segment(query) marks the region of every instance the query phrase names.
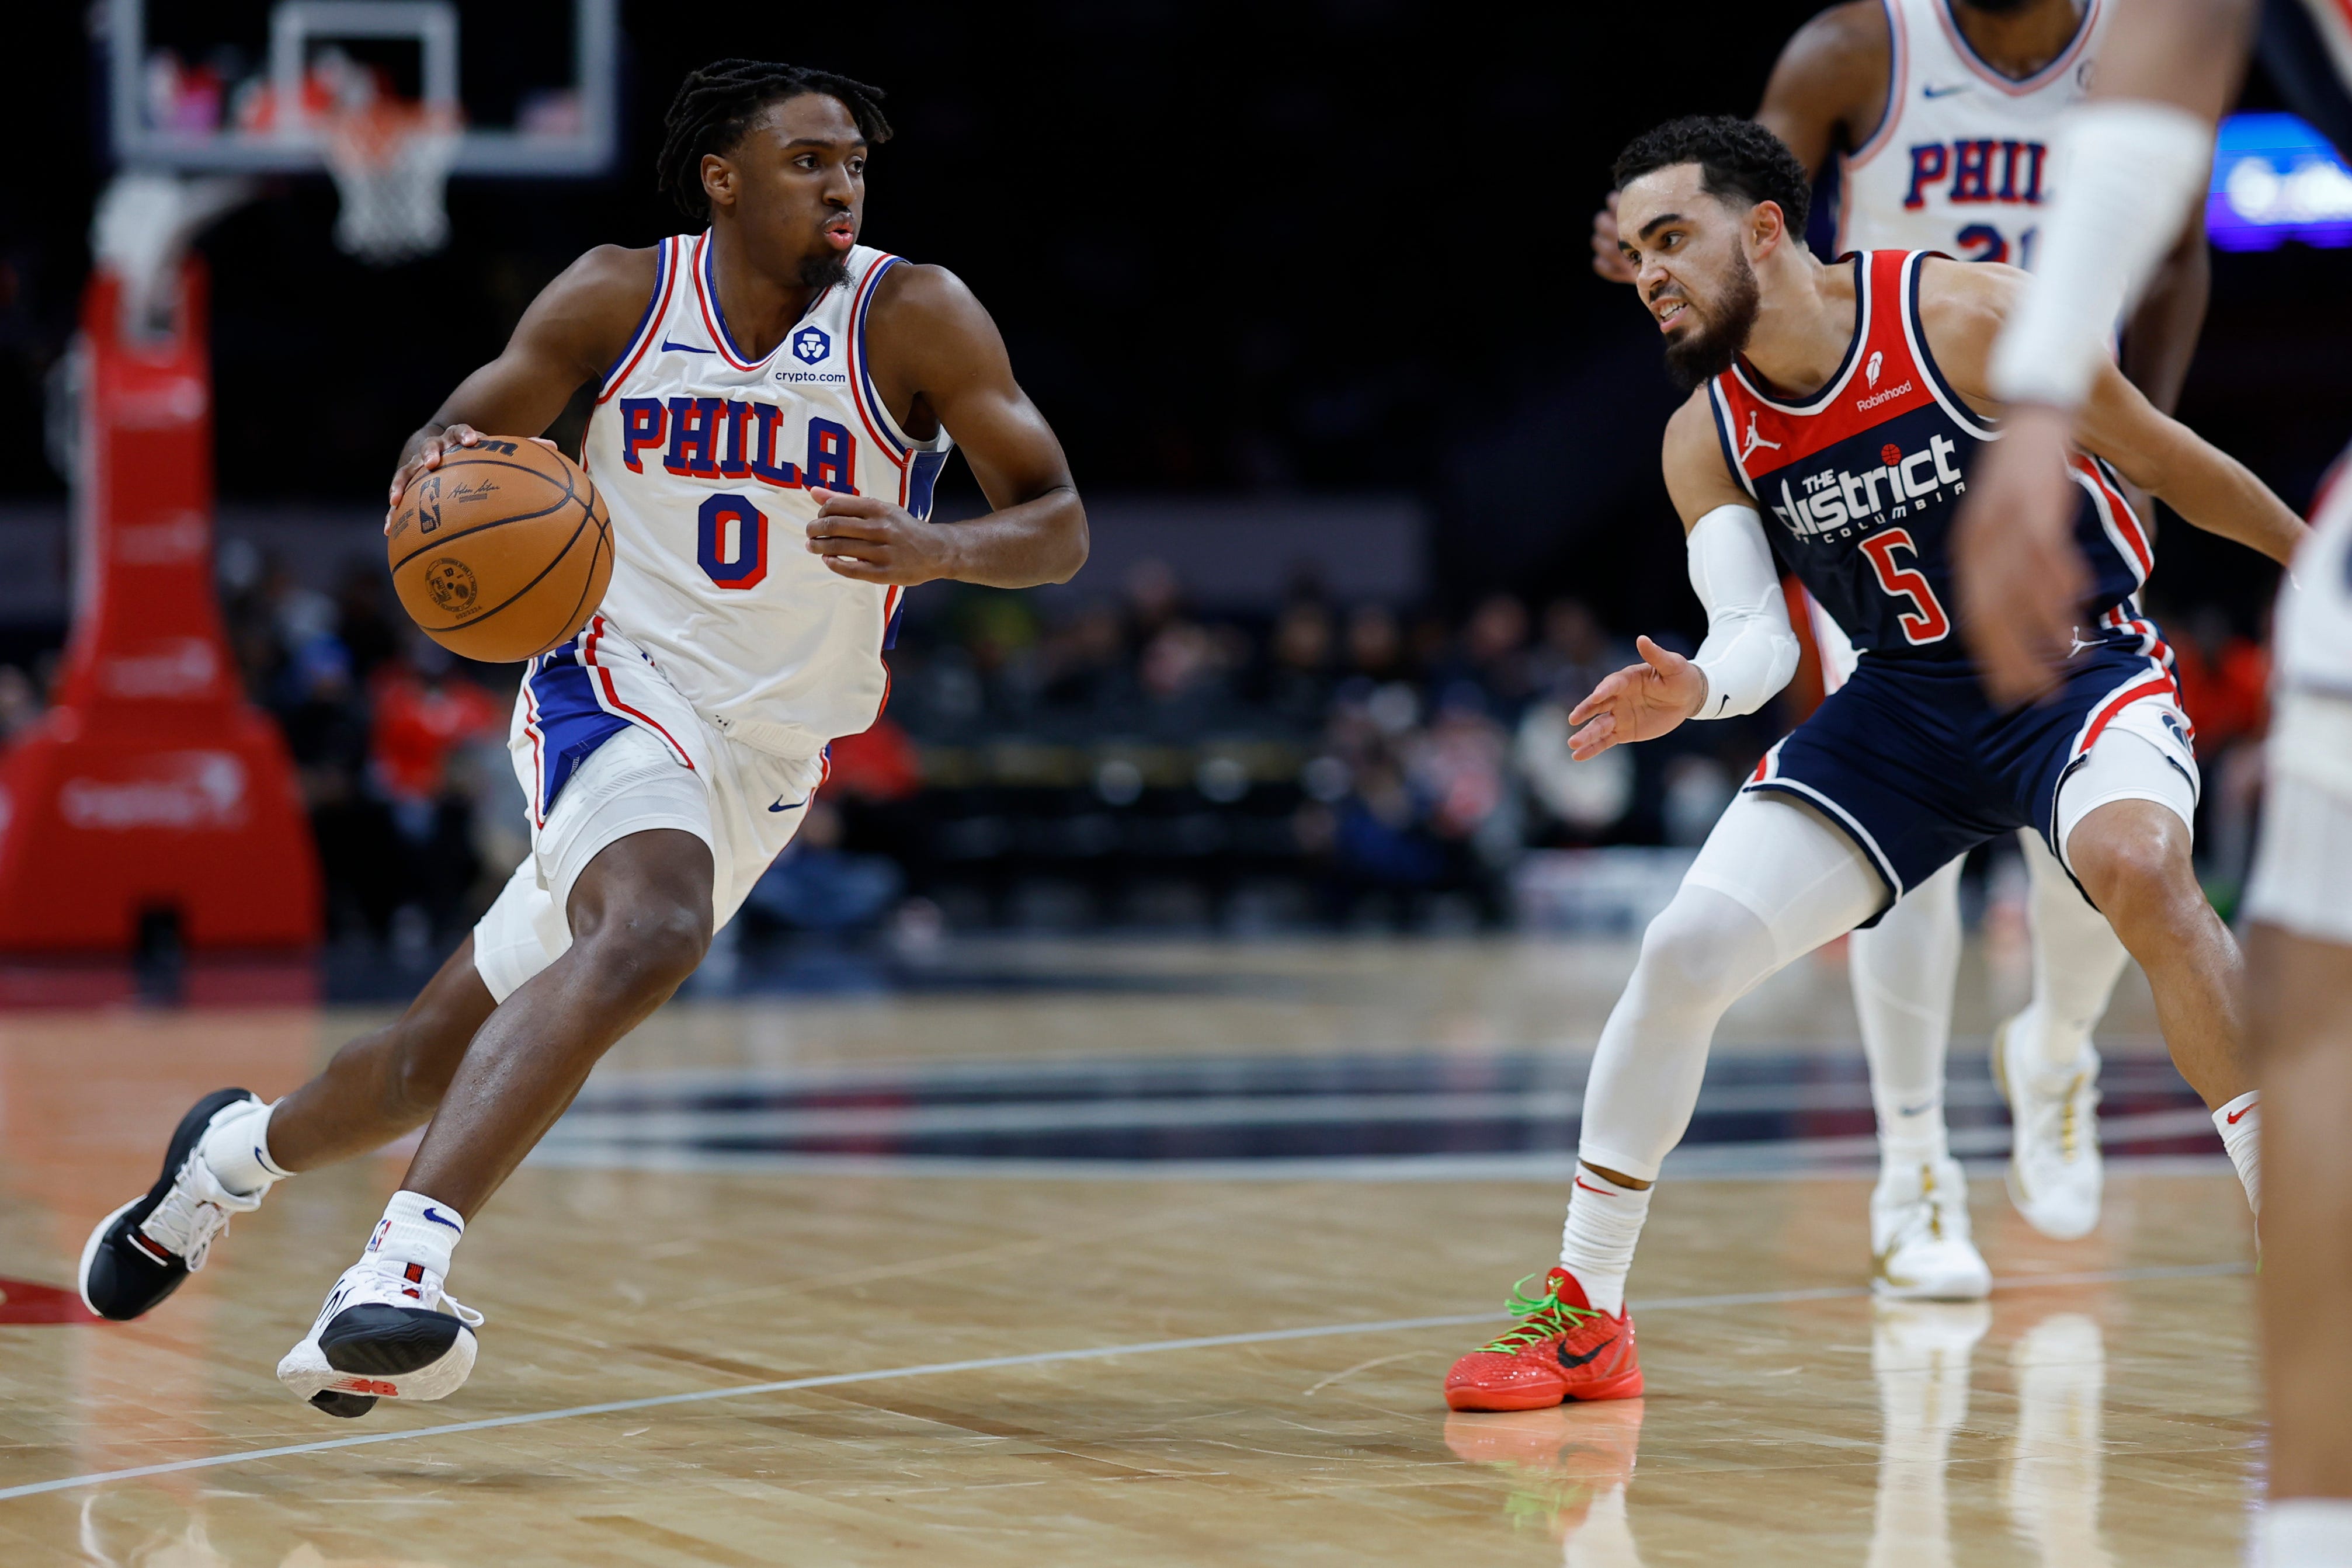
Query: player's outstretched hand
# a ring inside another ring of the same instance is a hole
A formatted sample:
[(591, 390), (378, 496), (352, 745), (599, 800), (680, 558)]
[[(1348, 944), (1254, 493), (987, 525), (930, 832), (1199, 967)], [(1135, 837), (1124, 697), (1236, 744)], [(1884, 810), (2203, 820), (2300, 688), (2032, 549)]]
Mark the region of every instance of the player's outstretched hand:
[[(402, 497), (419, 474), (439, 467), (445, 455), (452, 449), (476, 446), (483, 438), (481, 433), (464, 423), (451, 423), (413, 442), (392, 480), (383, 528), (388, 536)], [(560, 452), (555, 441), (543, 437), (531, 437), (539, 444)]]
[(2058, 410), (2029, 406), (2013, 410), (2004, 422), (2003, 437), (1975, 467), (1952, 540), (1963, 628), (1990, 697), (2000, 704), (2017, 704), (2053, 691), (2056, 672), (2070, 655), (2090, 577), (2072, 531), (2079, 493), (2068, 472), (2073, 422)]
[(1637, 638), (1636, 648), (1643, 661), (1606, 676), (1569, 715), (1570, 724), (1579, 726), (1569, 737), (1572, 758), (1585, 761), (1615, 745), (1651, 739), (1665, 734), (1698, 710), (1706, 696), (1706, 677), (1691, 660), (1664, 649), (1643, 635)]
[(806, 525), (807, 550), (819, 555), (827, 568), (842, 576), (866, 582), (910, 586), (954, 576), (954, 529), (917, 519), (902, 508), (876, 497), (847, 495), (812, 486), (809, 494), (820, 503), (819, 515)]
[(1616, 218), (1617, 194), (1612, 191), (1606, 199), (1604, 207), (1594, 214), (1591, 237), (1592, 264), (1595, 273), (1607, 281), (1630, 285), (1635, 281), (1635, 276), (1620, 248), (1620, 239)]

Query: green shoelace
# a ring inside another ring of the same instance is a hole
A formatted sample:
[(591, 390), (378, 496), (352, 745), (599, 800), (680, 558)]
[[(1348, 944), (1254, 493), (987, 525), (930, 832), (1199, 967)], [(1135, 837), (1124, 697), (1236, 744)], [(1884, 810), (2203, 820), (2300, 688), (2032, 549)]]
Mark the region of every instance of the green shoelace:
[(1507, 1304), (1507, 1311), (1525, 1320), (1482, 1348), (1488, 1352), (1514, 1354), (1549, 1338), (1573, 1331), (1581, 1321), (1604, 1316), (1597, 1310), (1576, 1307), (1559, 1301), (1549, 1283), (1540, 1294), (1528, 1295), (1524, 1289), (1529, 1281), (1545, 1276), (1531, 1274), (1517, 1281)]

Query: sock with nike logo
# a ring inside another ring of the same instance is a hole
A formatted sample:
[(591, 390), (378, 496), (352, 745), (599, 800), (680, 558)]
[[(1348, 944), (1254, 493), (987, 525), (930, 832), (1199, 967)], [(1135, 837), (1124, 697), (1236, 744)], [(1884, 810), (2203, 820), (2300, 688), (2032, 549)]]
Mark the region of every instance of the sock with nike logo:
[(2260, 1166), (2259, 1159), (2260, 1095), (2256, 1091), (2237, 1097), (2212, 1113), (2212, 1119), (2244, 1188), (2252, 1212), (2260, 1218)]
[(250, 1101), (213, 1123), (198, 1146), (203, 1158), (223, 1187), (241, 1197), (250, 1197), (291, 1174), (278, 1166), (268, 1152), (267, 1126), (276, 1104)]
[(454, 1246), (462, 1238), (465, 1221), (453, 1207), (418, 1193), (403, 1189), (394, 1195), (365, 1250), (389, 1260), (418, 1263), (439, 1276), (448, 1275)]
[(1653, 1187), (1624, 1187), (1580, 1163), (1577, 1168), (1562, 1237), (1560, 1263), (1575, 1275), (1592, 1308), (1613, 1315), (1622, 1309), (1625, 1281), (1646, 1215)]

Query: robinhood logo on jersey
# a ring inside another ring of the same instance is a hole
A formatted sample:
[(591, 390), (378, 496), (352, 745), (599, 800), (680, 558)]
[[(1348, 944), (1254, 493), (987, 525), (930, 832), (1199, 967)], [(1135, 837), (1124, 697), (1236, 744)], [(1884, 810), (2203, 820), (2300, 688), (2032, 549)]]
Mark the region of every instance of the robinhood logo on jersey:
[(1842, 468), (1808, 473), (1798, 480), (1803, 494), (1794, 493), (1785, 473), (1779, 481), (1780, 501), (1770, 509), (1795, 534), (1816, 537), (1907, 517), (1938, 500), (1948, 486), (1956, 497), (1967, 489), (1961, 471), (1950, 461), (1958, 450), (1956, 443), (1938, 433), (1930, 436), (1927, 450), (1907, 454), (1891, 442), (1881, 448), (1882, 465), (1855, 473)]

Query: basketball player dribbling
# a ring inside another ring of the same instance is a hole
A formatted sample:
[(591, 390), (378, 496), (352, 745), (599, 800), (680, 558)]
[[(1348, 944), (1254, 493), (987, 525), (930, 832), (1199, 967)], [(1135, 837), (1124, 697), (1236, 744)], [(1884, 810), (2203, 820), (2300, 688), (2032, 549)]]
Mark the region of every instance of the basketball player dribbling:
[[(2084, 98), (2118, 0), (1844, 0), (1808, 21), (1782, 49), (1756, 114), (1817, 178), (1834, 161), (1838, 205), (1835, 249), (1935, 249), (1959, 259), (2032, 266), (2050, 177), (2049, 151), (2063, 115)], [(1850, 971), (1878, 1122), (1882, 1171), (1870, 1205), (1874, 1291), (1895, 1299), (1971, 1299), (1990, 1293), (1991, 1273), (1971, 1239), (1965, 1176), (1948, 1150), (1944, 1071), (1962, 941), (1958, 860), (1930, 876), (1850, 944)], [(2062, 1239), (2088, 1234), (2100, 1216), (2104, 1174), (2096, 1122), (2100, 1059), (2091, 1038), (2129, 956), (2032, 831), (2016, 834), (2028, 873), (2033, 995), (1993, 1036), (1994, 1076), (2010, 1102), (2014, 1132), (2006, 1185), (2019, 1213), (2039, 1230)], [(2203, 316), (2209, 271), (2200, 225), (2176, 245), (2122, 334), (2120, 366), (2158, 410), (2176, 403)], [(1802, 594), (1794, 610), (1821, 649), (1824, 691), (1834, 691), (1854, 666), (1853, 646), (1815, 599)], [(1612, 203), (1594, 219), (1594, 267), (1603, 277), (1630, 284), (1633, 276), (1619, 247)]]
[[(2338, 478), (2314, 502), (2314, 526), (2280, 594), (2275, 627), (2275, 697), (2261, 840), (2246, 895), (2250, 981), (2244, 998), (2265, 1120), (2261, 1137), (2269, 1180), (2261, 1222), (2266, 1246), (2258, 1287), (2271, 1432), (2259, 1558), (2271, 1568), (2339, 1568), (2352, 1560), (2352, 487)], [(2085, 570), (2059, 519), (2063, 496), (2050, 469), (2084, 425), (2097, 350), (2078, 326), (2084, 313), (2129, 298), (2208, 187), (2215, 122), (2235, 95), (2259, 7), (2254, 0), (2134, 0), (2095, 96), (2069, 129), (2070, 180), (2047, 225), (2048, 269), (2001, 337), (1992, 368), (1996, 387), (2015, 411), (2012, 441), (1985, 473), (1956, 534), (1956, 566), (1972, 644), (1996, 695), (2016, 701), (2045, 691), (2080, 619)], [(2271, 75), (2307, 120), (2341, 136), (2352, 123), (2352, 12), (2339, 0), (2274, 0), (2263, 22), (2267, 63), (2277, 41), (2294, 57)]]
[[(1821, 601), (1862, 651), (1854, 676), (1767, 755), (1712, 831), (1674, 899), (1646, 930), (1635, 970), (1601, 1036), (1583, 1103), (1580, 1151), (1558, 1266), (1512, 1302), (1520, 1324), (1454, 1364), (1444, 1392), (1454, 1409), (1513, 1409), (1640, 1395), (1643, 1382), (1622, 1289), (1662, 1162), (1688, 1125), (1714, 1028), (1728, 1005), (1793, 958), (1878, 917), (1911, 886), (1990, 837), (2032, 826), (2147, 970), (2173, 1059), (2219, 1121), (2251, 1102), (2252, 1073), (2238, 1010), (2239, 953), (2199, 887), (2189, 852), (2198, 771), (2158, 630), (2137, 611), (2153, 552), (2115, 476), (2126, 474), (2192, 522), (2284, 560), (2302, 536), (2301, 522), (2246, 469), (2150, 406), (2110, 362), (2101, 364), (2070, 464), (2073, 537), (2097, 567), (2091, 628), (2046, 702), (2005, 711), (1988, 704), (1951, 614), (1947, 534), (2000, 408), (1986, 389), (1991, 343), (2024, 278), (2016, 269), (1890, 249), (1823, 265), (1801, 243), (1811, 183), (1793, 153), (1754, 121), (1718, 117), (1673, 121), (1634, 141), (1616, 163), (1622, 243), (1676, 378), (1694, 392), (1667, 425), (1663, 464), (1710, 629), (1695, 659), (1640, 641), (1643, 662), (1607, 678), (1570, 715), (1578, 757), (1662, 735), (1685, 721), (1752, 712), (1789, 680), (1797, 660), (1775, 558)], [(2254, 1151), (2232, 1147), (2252, 1200)]]
[[(238, 1089), (208, 1094), (179, 1124), (154, 1189), (99, 1224), (81, 1260), (84, 1300), (107, 1318), (137, 1318), (202, 1265), (233, 1215), (252, 1210), (284, 1176), (367, 1153), (425, 1124), (402, 1187), (278, 1375), (328, 1414), (357, 1416), (380, 1398), (444, 1398), (471, 1372), (480, 1316), (445, 1296), (444, 1282), (464, 1228), (563, 1110), (602, 1053), (671, 995), (797, 828), (824, 776), (826, 742), (869, 727), (887, 695), (887, 647), (907, 588), (943, 578), (1009, 588), (1068, 580), (1087, 555), (1087, 520), (1058, 442), (1014, 380), (994, 324), (962, 282), (860, 245), (869, 149), (890, 135), (875, 89), (825, 72), (729, 58), (689, 75), (669, 109), (660, 181), (706, 228), (646, 249), (593, 249), (540, 293), (500, 356), (468, 377), (404, 449), (391, 494), (481, 434), (543, 431), (583, 383), (598, 389), (583, 455), (610, 507), (617, 559), (604, 607), (573, 640), (530, 663), (509, 743), (531, 809), (532, 851), (482, 921), (396, 1023), (345, 1046), (320, 1076), (272, 1106)], [(928, 522), (935, 478), (957, 442), (995, 511), (952, 526)]]

